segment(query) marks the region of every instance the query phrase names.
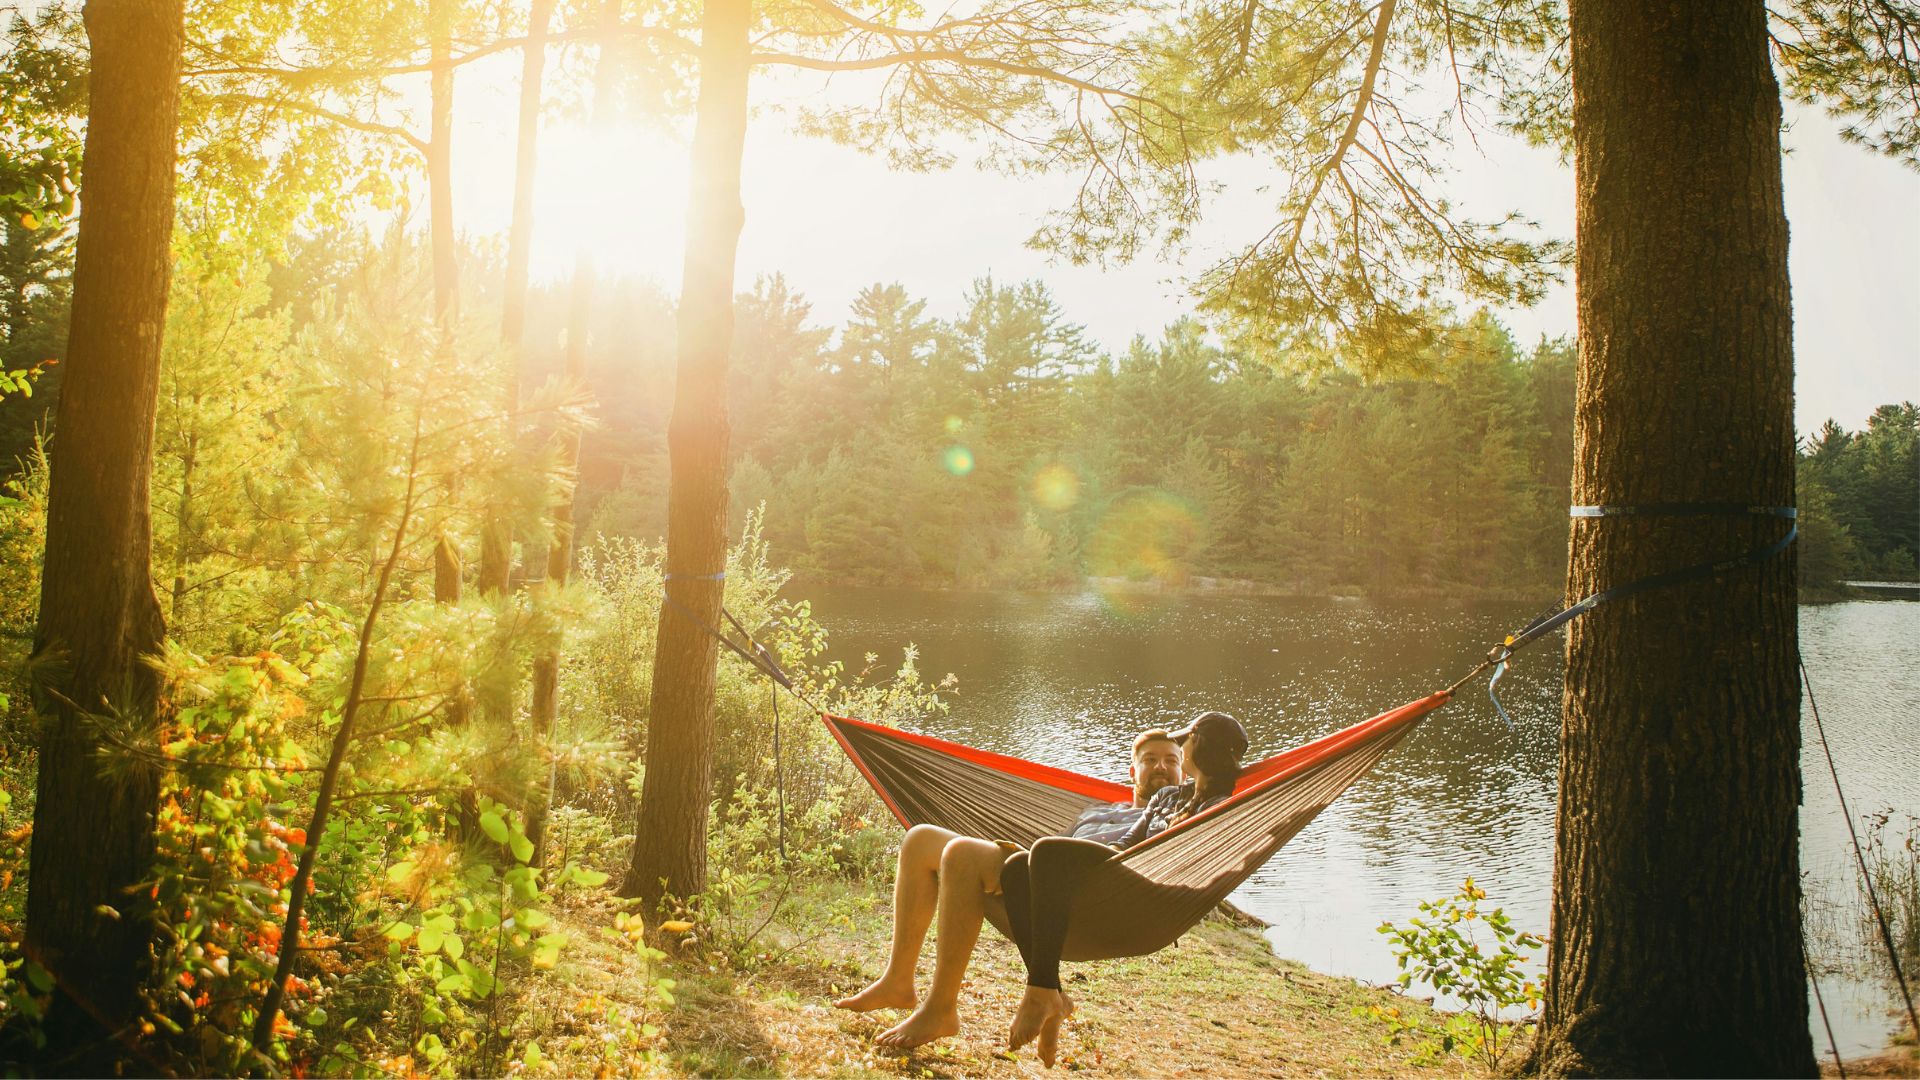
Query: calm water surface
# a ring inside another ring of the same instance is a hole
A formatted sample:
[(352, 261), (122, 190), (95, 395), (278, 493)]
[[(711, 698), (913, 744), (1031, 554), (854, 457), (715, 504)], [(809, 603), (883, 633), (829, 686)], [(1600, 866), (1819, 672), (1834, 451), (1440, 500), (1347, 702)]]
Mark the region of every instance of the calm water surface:
[[(1508, 604), (1407, 607), (1354, 602), (1247, 597), (1107, 600), (1098, 595), (961, 594), (869, 589), (811, 590), (816, 618), (831, 631), (832, 655), (857, 669), (869, 651), (890, 668), (908, 642), (919, 647), (921, 671), (931, 679), (957, 674), (950, 714), (918, 725), (931, 734), (1100, 776), (1124, 778), (1131, 736), (1145, 727), (1180, 723), (1206, 707), (1232, 712), (1253, 734), (1250, 760), (1295, 745), (1435, 690), (1472, 668), (1487, 645), (1536, 613)], [(1234, 902), (1269, 921), (1276, 952), (1323, 970), (1383, 983), (1397, 974), (1377, 925), (1388, 920), (1404, 923), (1421, 900), (1450, 895), (1469, 874), (1523, 927), (1545, 932), (1549, 919), (1561, 657), (1554, 643), (1529, 651), (1501, 684), (1502, 700), (1520, 728), (1510, 733), (1476, 687), (1427, 722), (1236, 893)], [(1883, 807), (1920, 814), (1914, 747), (1920, 746), (1920, 603), (1878, 602), (1806, 608), (1801, 615), (1802, 649), (1855, 816)], [(1858, 901), (1841, 817), (1808, 716), (1803, 852), (1811, 910), (1845, 913)], [(1843, 1055), (1878, 1050), (1893, 1026), (1887, 990), (1869, 979), (1832, 976), (1822, 982)]]

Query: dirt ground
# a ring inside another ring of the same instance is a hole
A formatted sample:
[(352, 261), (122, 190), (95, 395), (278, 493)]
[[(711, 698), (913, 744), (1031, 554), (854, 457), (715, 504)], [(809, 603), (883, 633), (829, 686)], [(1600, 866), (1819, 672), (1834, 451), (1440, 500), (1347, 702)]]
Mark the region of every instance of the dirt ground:
[[(887, 926), (878, 914), (747, 971), (687, 959), (649, 967), (627, 943), (595, 936), (594, 922), (611, 923), (612, 912), (581, 909), (569, 914), (577, 942), (553, 996), (527, 1010), (550, 1067), (570, 1075), (1020, 1077), (1049, 1075), (1030, 1047), (1013, 1056), (1004, 1051), (1005, 1032), (1025, 983), (1017, 951), (989, 929), (984, 933), (961, 1003), (963, 1034), (900, 1057), (879, 1051), (872, 1038), (905, 1015), (891, 1010), (860, 1016), (832, 1008), (831, 1000), (863, 987), (884, 965)], [(1069, 965), (1066, 988), (1078, 1006), (1062, 1037), (1060, 1069), (1092, 1076), (1369, 1076), (1482, 1072), (1478, 1064), (1451, 1060), (1417, 1065), (1411, 1044), (1389, 1045), (1385, 1024), (1364, 1010), (1375, 1003), (1415, 1016), (1431, 1016), (1426, 1004), (1275, 958), (1258, 931), (1214, 917), (1169, 949), (1149, 958)], [(662, 973), (677, 980), (672, 1007), (645, 1004), (637, 990)], [(921, 963), (922, 988), (931, 964), (931, 942)]]

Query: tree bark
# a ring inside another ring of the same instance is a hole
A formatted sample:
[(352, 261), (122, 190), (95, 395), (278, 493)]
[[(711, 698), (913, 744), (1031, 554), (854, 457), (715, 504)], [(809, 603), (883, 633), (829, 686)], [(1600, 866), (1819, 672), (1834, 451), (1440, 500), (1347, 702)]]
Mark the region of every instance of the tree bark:
[(91, 55), (90, 93), (70, 330), (51, 467), (46, 550), (33, 664), (43, 717), (27, 908), (26, 951), (59, 979), (47, 1024), (49, 1071), (92, 1071), (113, 1059), (115, 1048), (105, 1041), (137, 1017), (139, 989), (151, 969), (149, 904), (141, 889), (153, 857), (158, 775), (145, 765), (123, 762), (103, 772), (99, 737), (84, 713), (115, 714), (148, 731), (158, 682), (141, 657), (158, 651), (165, 628), (151, 578), (150, 481), (162, 338), (170, 273), (183, 15), (182, 0), (90, 0), (83, 11)]
[[(500, 437), (514, 439), (514, 417), (520, 406), (520, 382), (530, 259), (545, 46), (555, 0), (533, 0), (530, 9), (519, 92), (516, 163), (506, 263), (501, 330), (508, 357), (508, 369), (502, 401), (504, 420)], [(497, 500), (487, 505), (481, 532), (481, 549), (476, 583), (482, 596), (498, 597), (507, 593), (512, 580), (513, 530)], [(497, 731), (510, 725), (518, 672), (516, 668), (505, 679), (491, 680), (479, 703), (484, 720)], [(498, 661), (512, 670), (513, 658), (509, 654)]]
[[(584, 436), (580, 426), (568, 423), (559, 432), (560, 467), (567, 485), (565, 495), (555, 508), (553, 530), (544, 572), (551, 588), (564, 587), (569, 580), (573, 550), (578, 488), (577, 470)], [(566, 337), (564, 375), (573, 386), (583, 387), (587, 384), (586, 354), (597, 273), (589, 245), (582, 243), (576, 253)], [(534, 664), (530, 723), (535, 740), (551, 754), (550, 740), (558, 715), (558, 680), (562, 654), (557, 648), (537, 658)], [(533, 800), (526, 834), (536, 847), (535, 866), (544, 863), (545, 829), (554, 795), (552, 764)], [(614, 66), (604, 44), (595, 61), (591, 126), (596, 133), (605, 131)], [(619, 20), (619, 0), (603, 0), (600, 19), (603, 29), (612, 29)]]
[[(1601, 607), (1572, 625), (1568, 638), (1547, 1006), (1531, 1066), (1539, 1072), (1574, 1075), (1813, 1075), (1802, 953), (1797, 828), (1800, 795), (1795, 562), (1792, 553), (1709, 580), (1655, 589)], [(1790, 506), (1794, 495), (1791, 323), (1779, 139), (1780, 101), (1769, 63), (1765, 10), (1757, 0), (1575, 0), (1570, 6), (1577, 202), (1579, 352), (1574, 503), (1700, 502)], [(1761, 516), (1580, 519), (1571, 527), (1570, 597), (1682, 566), (1740, 554), (1779, 539), (1788, 523)]]
[(701, 624), (717, 625), (723, 595), (726, 540), (728, 426), (726, 376), (734, 329), (733, 291), (738, 242), (744, 217), (740, 194), (740, 173), (747, 119), (750, 0), (706, 0), (702, 18), (701, 75), (692, 158), (687, 240), (678, 321), (678, 359), (674, 410), (669, 427), (670, 470), (665, 595), (657, 633), (645, 773), (632, 864), (620, 890), (657, 906), (663, 895), (687, 897), (705, 888), (707, 873), (705, 834), (711, 795), (717, 643)]
[(545, 58), (545, 44), (556, 0), (531, 0), (519, 95), (516, 165), (508, 243), (502, 318), (502, 337), (509, 350), (519, 350), (523, 343), (528, 289), (540, 114)]
[(429, 79), (430, 102), (429, 135), (426, 152), (429, 187), (429, 227), (434, 297), (434, 314), (444, 339), (450, 332), (451, 322), (458, 303), (458, 262), (452, 213), (451, 136), (455, 70), (446, 63), (450, 59), (454, 0), (428, 0), (428, 26), (430, 55), (435, 67)]

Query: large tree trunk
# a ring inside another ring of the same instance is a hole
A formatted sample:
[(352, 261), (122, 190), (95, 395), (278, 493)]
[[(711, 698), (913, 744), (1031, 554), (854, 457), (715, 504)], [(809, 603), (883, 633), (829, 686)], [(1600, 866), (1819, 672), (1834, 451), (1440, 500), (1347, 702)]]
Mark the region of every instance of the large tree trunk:
[(703, 11), (700, 90), (693, 147), (683, 288), (678, 314), (678, 356), (675, 406), (669, 429), (670, 474), (665, 593), (657, 635), (644, 782), (632, 863), (621, 893), (657, 902), (664, 893), (685, 898), (706, 885), (705, 833), (711, 796), (717, 644), (704, 627), (718, 624), (723, 595), (726, 536), (728, 435), (726, 377), (734, 327), (733, 295), (737, 247), (744, 216), (740, 198), (740, 172), (747, 118), (750, 0), (707, 0)]
[[(573, 555), (578, 486), (577, 473), (584, 435), (579, 425), (568, 423), (558, 432), (561, 468), (566, 477), (566, 492), (554, 512), (553, 530), (544, 571), (551, 587), (558, 589), (568, 582)], [(582, 242), (576, 253), (565, 347), (564, 377), (576, 387), (587, 386), (586, 359), (590, 321), (597, 276), (590, 245)], [(530, 726), (535, 739), (548, 749), (559, 711), (558, 690), (561, 655), (557, 648), (537, 658), (534, 663)], [(591, 129), (597, 134), (604, 134), (615, 66), (604, 42), (595, 61)], [(546, 824), (554, 794), (552, 764), (532, 802), (526, 834), (536, 847), (535, 865), (543, 863)], [(603, 0), (598, 26), (610, 34), (619, 21), (619, 0)]]
[(70, 332), (51, 469), (46, 549), (34, 662), (43, 713), (25, 943), (30, 955), (56, 975), (59, 987), (48, 1020), (52, 1071), (87, 1071), (114, 1056), (104, 1036), (119, 1032), (136, 1014), (138, 989), (150, 971), (151, 920), (140, 885), (151, 869), (158, 776), (146, 763), (127, 762), (103, 772), (98, 735), (76, 711), (119, 714), (141, 733), (150, 729), (157, 680), (141, 658), (158, 650), (165, 628), (150, 576), (151, 536), (149, 489), (160, 359), (169, 277), (183, 20), (182, 0), (90, 0), (83, 12), (91, 53), (90, 95)]
[[(1545, 1073), (1617, 1075), (1813, 1075), (1801, 941), (1796, 811), (1800, 800), (1795, 561), (1788, 555), (1711, 580), (1655, 589), (1600, 608), (1572, 625), (1568, 643), (1548, 1000), (1533, 1065)], [(1791, 327), (1776, 85), (1770, 71), (1764, 7), (1756, 0), (1575, 0), (1570, 6), (1577, 192), (1579, 356), (1575, 504), (1695, 502), (1790, 506), (1794, 488)], [(1762, 516), (1581, 519), (1573, 527), (1568, 591), (1575, 596), (1688, 564), (1740, 554), (1778, 539), (1788, 523)]]

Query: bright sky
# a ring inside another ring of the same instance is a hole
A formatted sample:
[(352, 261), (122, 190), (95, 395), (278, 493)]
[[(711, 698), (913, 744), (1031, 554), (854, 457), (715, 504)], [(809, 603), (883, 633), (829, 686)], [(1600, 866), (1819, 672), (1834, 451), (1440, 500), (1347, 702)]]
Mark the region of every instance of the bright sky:
[[(838, 325), (858, 290), (872, 283), (900, 281), (939, 314), (953, 314), (972, 279), (989, 272), (1001, 280), (1044, 279), (1067, 313), (1110, 349), (1122, 349), (1135, 334), (1153, 335), (1192, 306), (1180, 282), (1272, 224), (1269, 198), (1254, 189), (1265, 180), (1251, 164), (1220, 176), (1232, 184), (1183, 259), (1106, 269), (1053, 264), (1024, 243), (1049, 208), (1062, 204), (1071, 182), (1009, 178), (964, 166), (937, 174), (901, 174), (857, 152), (791, 134), (786, 116), (768, 112), (757, 115), (747, 143), (744, 185), (746, 224), (739, 256), (742, 289), (758, 274), (780, 272), (811, 302), (817, 324)], [(1840, 140), (1835, 123), (1813, 110), (1791, 108), (1785, 176), (1796, 331), (1798, 428), (1809, 432), (1830, 416), (1855, 429), (1878, 404), (1920, 400), (1920, 176)], [(535, 245), (535, 275), (563, 277), (582, 238), (592, 242), (605, 271), (651, 277), (671, 291), (678, 287), (687, 164), (681, 136), (632, 130), (595, 141), (576, 120), (559, 118), (543, 134)], [(516, 62), (462, 74), (456, 112), (456, 218), (463, 232), (503, 232), (508, 216)], [(1554, 154), (1483, 132), (1481, 149), (1460, 152), (1454, 200), (1482, 216), (1518, 208), (1561, 237), (1573, 232), (1572, 176)], [(1573, 290), (1566, 284), (1535, 308), (1500, 312), (1522, 342), (1573, 333)]]

